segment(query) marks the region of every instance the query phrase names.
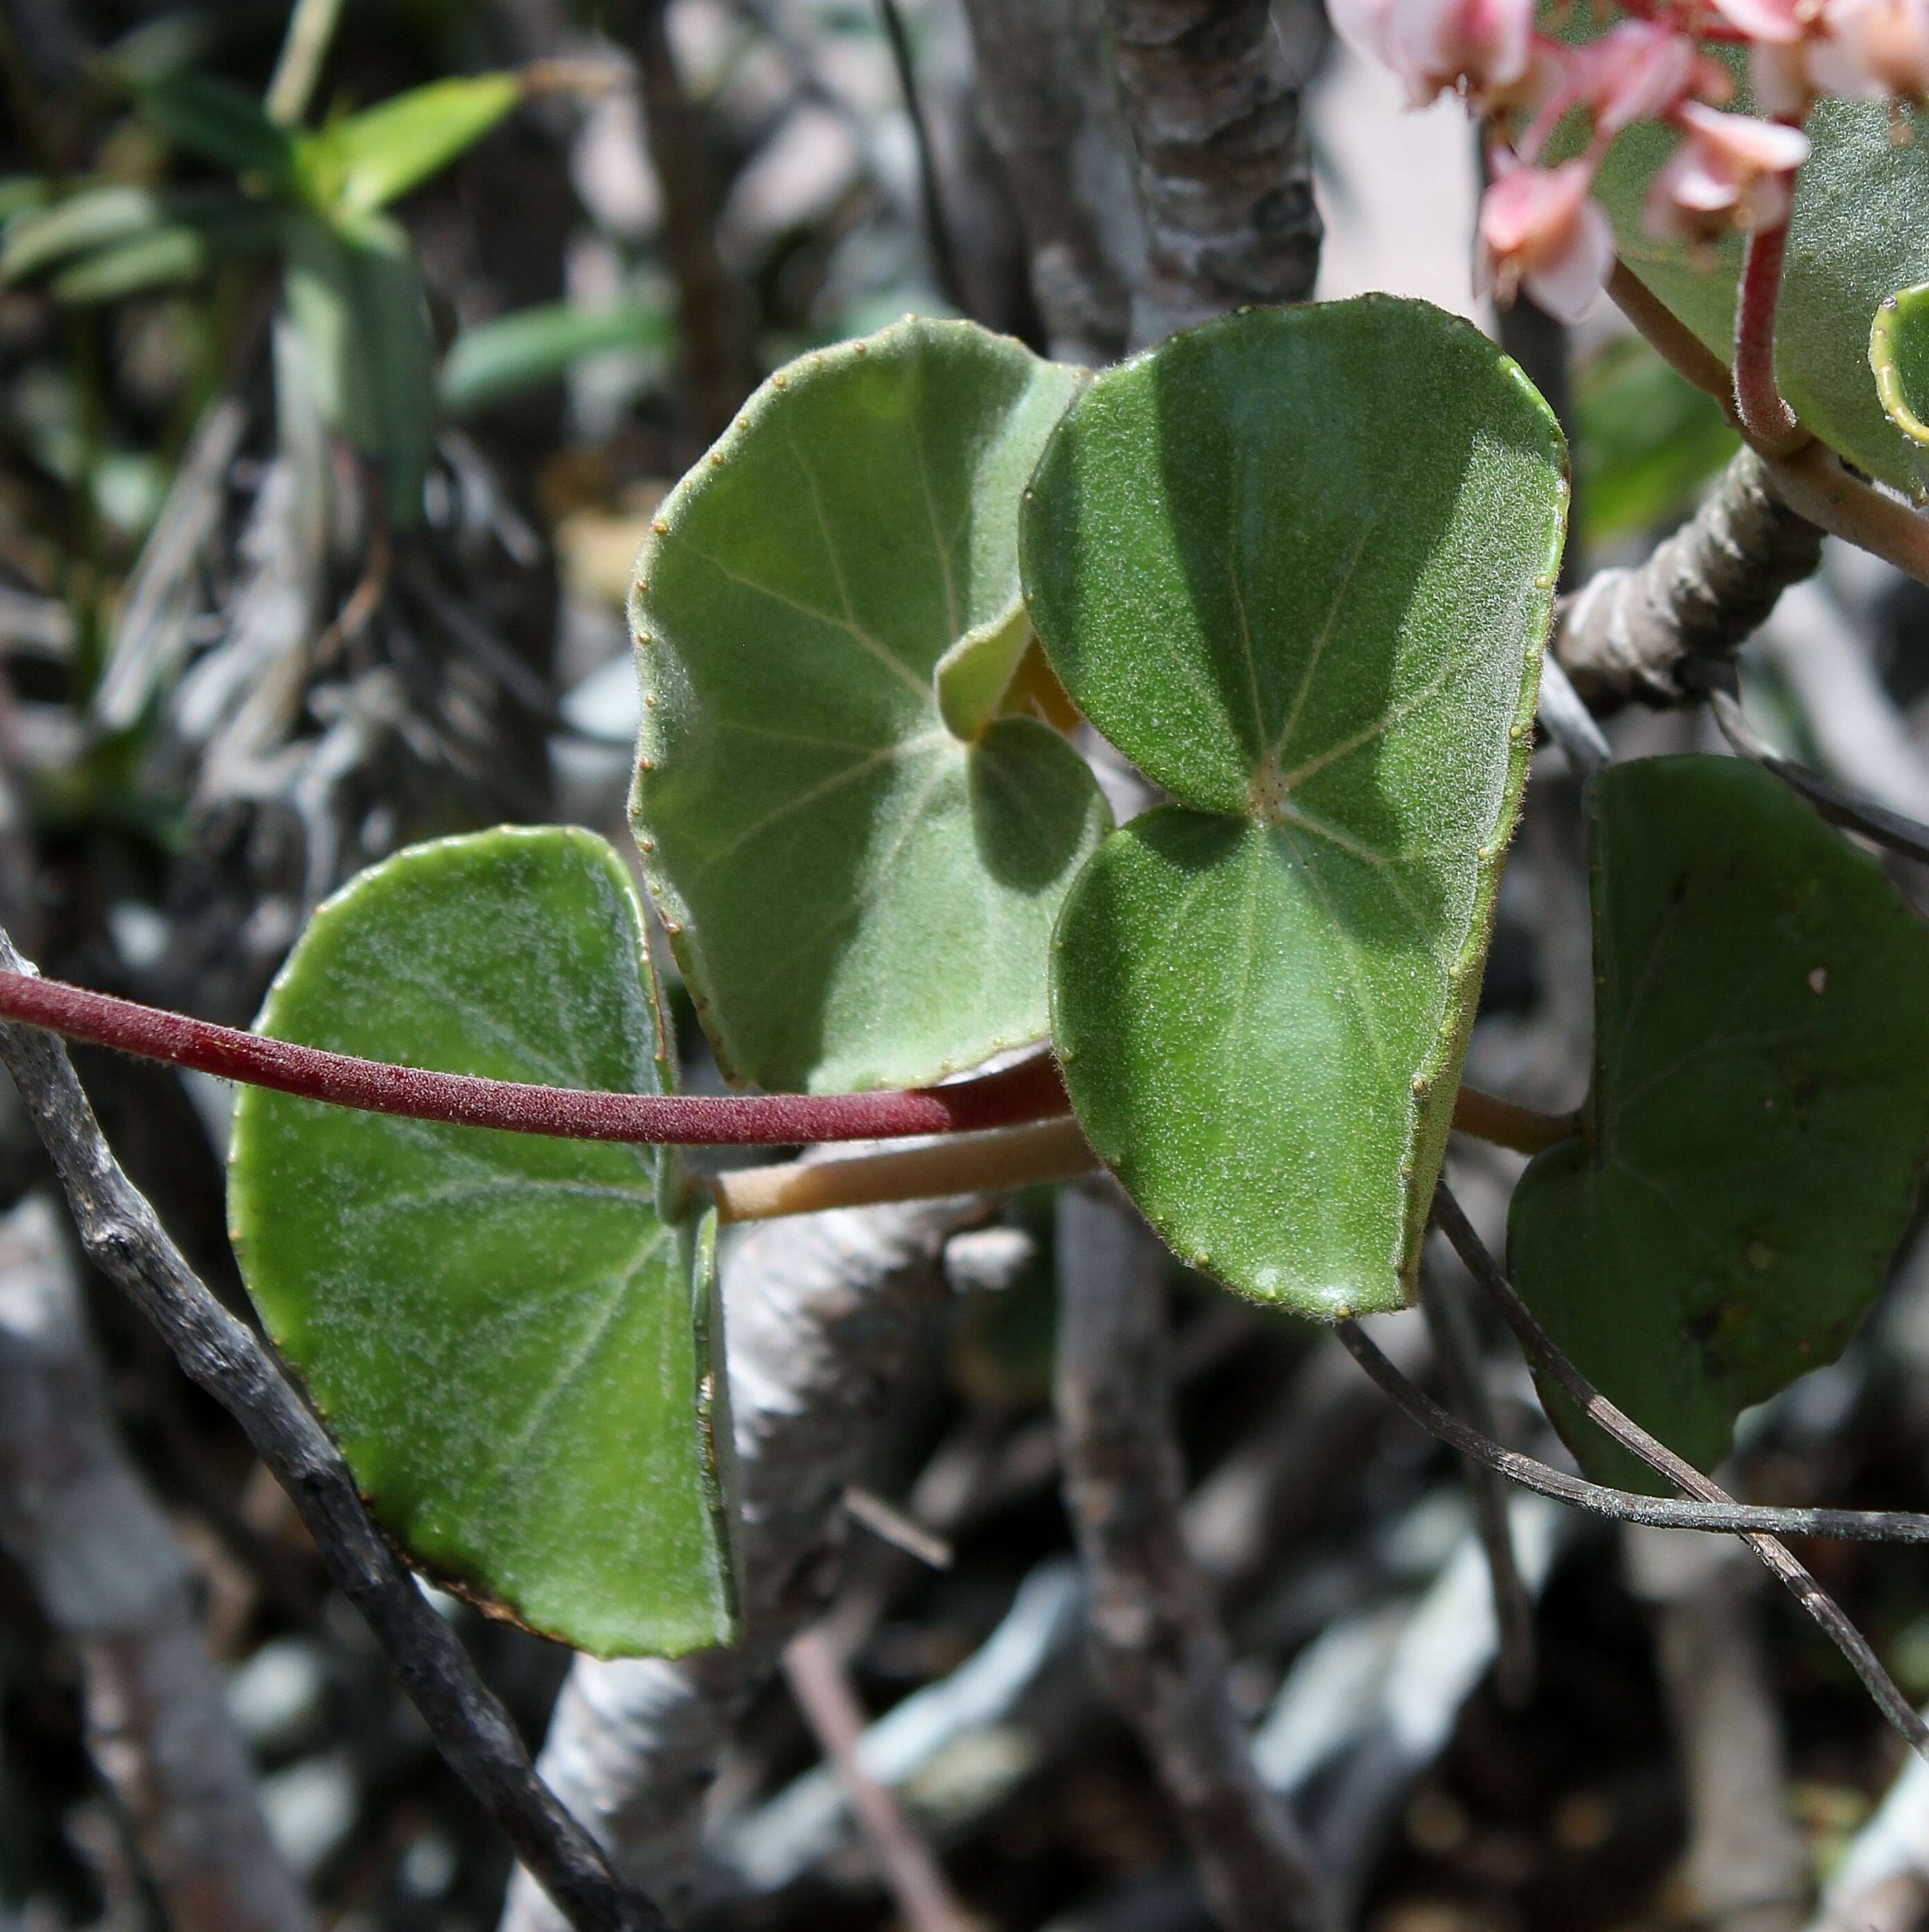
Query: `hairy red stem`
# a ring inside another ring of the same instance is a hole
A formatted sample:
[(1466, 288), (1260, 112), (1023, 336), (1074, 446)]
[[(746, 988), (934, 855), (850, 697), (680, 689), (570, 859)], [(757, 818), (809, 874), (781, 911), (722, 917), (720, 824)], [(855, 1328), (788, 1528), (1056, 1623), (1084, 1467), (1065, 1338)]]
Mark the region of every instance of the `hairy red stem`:
[(276, 1040), (33, 976), (0, 971), (0, 1018), (47, 1029), (74, 1039), (329, 1104), (405, 1118), (585, 1141), (693, 1145), (768, 1145), (891, 1138), (984, 1130), (1063, 1114), (1069, 1106), (1055, 1061), (1044, 1054), (993, 1075), (940, 1088), (832, 1096), (651, 1096), (554, 1088), (389, 1064)]
[(1809, 440), (1779, 390), (1775, 368), (1776, 320), (1789, 231), (1786, 220), (1752, 230), (1747, 237), (1737, 303), (1733, 363), (1734, 405), (1743, 432), (1756, 447), (1769, 455), (1787, 455)]

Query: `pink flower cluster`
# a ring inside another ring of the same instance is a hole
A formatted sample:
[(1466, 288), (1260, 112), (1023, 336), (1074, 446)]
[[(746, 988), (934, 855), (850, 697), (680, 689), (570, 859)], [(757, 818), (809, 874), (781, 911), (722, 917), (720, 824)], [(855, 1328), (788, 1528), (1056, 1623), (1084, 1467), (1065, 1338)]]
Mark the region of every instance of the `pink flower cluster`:
[[(1593, 42), (1571, 47), (1536, 32), (1534, 0), (1330, 0), (1334, 26), (1349, 45), (1393, 70), (1417, 107), (1450, 91), (1462, 94), (1491, 132), (1491, 178), (1480, 211), (1476, 283), (1504, 303), (1522, 287), (1551, 313), (1572, 321), (1584, 312), (1613, 268), (1615, 244), (1607, 215), (1591, 195), (1597, 172), (1616, 136), (1639, 121), (1661, 120), (1679, 132), (1681, 142), (1655, 178), (1644, 212), (1645, 226), (1657, 239), (1705, 243), (1732, 230), (1773, 230), (1787, 221), (1796, 172), (1810, 151), (1800, 124), (1817, 96), (1896, 102), (1929, 98), (1929, 0), (1622, 0), (1632, 14)], [(1745, 45), (1759, 116), (1729, 111), (1730, 70), (1704, 50), (1711, 42)], [(1579, 155), (1550, 164), (1543, 155), (1557, 126), (1576, 112), (1587, 116), (1592, 136)]]

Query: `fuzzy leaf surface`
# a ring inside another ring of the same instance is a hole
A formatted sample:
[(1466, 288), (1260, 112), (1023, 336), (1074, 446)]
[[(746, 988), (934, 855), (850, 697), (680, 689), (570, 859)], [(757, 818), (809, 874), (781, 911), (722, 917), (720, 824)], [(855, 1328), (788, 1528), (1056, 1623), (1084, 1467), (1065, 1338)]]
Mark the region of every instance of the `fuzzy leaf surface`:
[[(711, 1231), (691, 1216), (666, 1220), (660, 1152), (393, 1119), (250, 1088), (238, 1103), (230, 1164), (230, 1218), (246, 1282), (269, 1334), (303, 1382), (383, 1521), (428, 1572), (544, 1633), (599, 1654), (678, 1654), (731, 1639), (733, 1614), (707, 1406), (715, 1318)], [(617, 856), (587, 832), (503, 829), (410, 849), (363, 874), (317, 913), (269, 997), (260, 1029), (275, 1038), (442, 1070), (612, 1091), (661, 1092), (669, 1085), (638, 907)]]
[[(1929, 1138), (1929, 934), (1870, 856), (1850, 847), (1768, 772), (1739, 760), (1696, 755), (1611, 766), (1596, 783), (1593, 884), (1597, 994), (1594, 1140), (1567, 1142), (1535, 1159), (1513, 1197), (1509, 1241), (1516, 1286), (1555, 1340), (1607, 1396), (1697, 1466), (1709, 1468), (1726, 1454), (1738, 1414), (1836, 1358), (1879, 1292), (1894, 1248), (1910, 1225)], [(1554, 1396), (1549, 1412), (1591, 1474), (1624, 1486), (1657, 1487), (1658, 1479)]]
[(1330, 1317), (1402, 1304), (1450, 1117), (1504, 849), (1517, 808), (1567, 501), (1564, 448), (1550, 412), (1516, 368), (1468, 326), (1422, 303), (1375, 298), (1239, 316), (1191, 332), (1093, 381), (1053, 438), (1026, 504), (1020, 540), (1028, 604), (1051, 664), (1080, 710), (1179, 801), (1114, 834), (1081, 876), (1062, 915), (1053, 953), (1053, 1029), (1073, 1101), (1094, 1146), (1179, 1254), (1241, 1292)]
[(639, 557), (631, 608), (645, 701), (632, 814), (648, 881), (726, 1073), (774, 1088), (828, 1092), (921, 1084), (1043, 1035), (1047, 1026), (1046, 948), (1063, 892), (1107, 824), (1101, 797), (1083, 762), (1056, 734), (1029, 718), (1000, 719), (965, 737), (947, 727), (934, 684), (939, 662), (956, 644), (1010, 614), (1017, 594), (1016, 527), (1020, 490), (1081, 376), (968, 324), (906, 320), (872, 338), (805, 356), (767, 382), (720, 443), (666, 500)]

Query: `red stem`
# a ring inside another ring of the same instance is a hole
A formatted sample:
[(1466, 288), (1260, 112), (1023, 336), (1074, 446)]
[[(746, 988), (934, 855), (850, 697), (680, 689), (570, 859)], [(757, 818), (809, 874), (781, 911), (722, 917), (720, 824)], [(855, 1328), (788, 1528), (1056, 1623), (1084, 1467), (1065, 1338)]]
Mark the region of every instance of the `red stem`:
[(33, 976), (0, 970), (0, 1018), (34, 1025), (82, 1041), (329, 1104), (410, 1118), (586, 1141), (694, 1145), (768, 1145), (900, 1138), (984, 1130), (1064, 1113), (1069, 1106), (1055, 1061), (1042, 1054), (995, 1074), (939, 1088), (831, 1096), (648, 1096), (554, 1088), (389, 1064), (281, 1042)]
[(1778, 389), (1774, 357), (1777, 312), (1788, 236), (1788, 223), (1785, 221), (1750, 230), (1747, 240), (1736, 312), (1733, 376), (1735, 406), (1741, 427), (1750, 442), (1768, 455), (1786, 455), (1809, 440)]

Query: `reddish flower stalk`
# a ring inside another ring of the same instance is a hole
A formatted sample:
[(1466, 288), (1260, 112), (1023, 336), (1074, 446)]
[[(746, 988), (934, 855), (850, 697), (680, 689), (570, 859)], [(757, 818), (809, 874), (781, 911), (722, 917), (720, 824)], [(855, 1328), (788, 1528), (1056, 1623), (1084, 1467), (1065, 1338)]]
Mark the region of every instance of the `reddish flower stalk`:
[(693, 1145), (770, 1145), (900, 1138), (984, 1130), (1064, 1114), (1069, 1106), (1056, 1064), (1044, 1054), (996, 1074), (940, 1088), (835, 1096), (645, 1096), (555, 1088), (397, 1066), (281, 1042), (36, 976), (0, 971), (0, 1018), (55, 1031), (71, 1038), (326, 1103), (404, 1118), (584, 1141)]
[(1747, 236), (1737, 304), (1733, 368), (1734, 404), (1740, 426), (1750, 442), (1765, 454), (1785, 457), (1810, 440), (1778, 389), (1774, 356), (1777, 312), (1788, 236), (1787, 218), (1753, 230)]

